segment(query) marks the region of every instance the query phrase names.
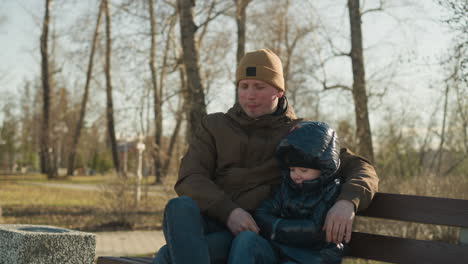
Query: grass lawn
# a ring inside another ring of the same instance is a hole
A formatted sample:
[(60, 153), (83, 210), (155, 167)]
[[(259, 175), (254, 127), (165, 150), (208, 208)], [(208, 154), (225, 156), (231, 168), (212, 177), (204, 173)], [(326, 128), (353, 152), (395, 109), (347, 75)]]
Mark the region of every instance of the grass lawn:
[[(1, 224), (35, 224), (50, 225), (87, 231), (134, 229), (157, 229), (161, 227), (162, 211), (168, 199), (175, 194), (168, 188), (162, 187), (155, 191), (151, 191), (151, 195), (145, 195), (145, 188), (140, 203), (136, 206), (133, 184), (129, 181), (114, 180), (107, 176), (76, 176), (66, 179), (48, 180), (42, 175), (17, 175), (9, 176), (1, 175), (0, 180), (0, 204), (3, 210), (3, 216), (0, 220)], [(99, 186), (97, 190), (86, 190), (43, 186), (48, 183), (58, 184), (72, 184)]]

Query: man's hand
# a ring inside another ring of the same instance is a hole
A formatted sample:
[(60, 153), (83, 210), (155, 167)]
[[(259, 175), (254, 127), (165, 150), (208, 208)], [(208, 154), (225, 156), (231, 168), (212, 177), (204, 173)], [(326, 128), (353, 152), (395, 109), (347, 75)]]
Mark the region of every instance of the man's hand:
[(246, 211), (245, 210), (240, 208), (237, 208), (233, 210), (229, 216), (227, 221), (227, 225), (231, 232), (235, 235), (236, 235), (243, 231), (249, 230), (254, 232), (257, 233), (259, 232), (259, 228), (256, 223), (252, 216)]
[(323, 229), (326, 233), (326, 242), (332, 242), (338, 244), (343, 242), (344, 239), (346, 243), (349, 243), (351, 238), (352, 226), (355, 215), (354, 209), (354, 205), (350, 201), (344, 200), (338, 200), (334, 205), (328, 212), (326, 217), (325, 222)]

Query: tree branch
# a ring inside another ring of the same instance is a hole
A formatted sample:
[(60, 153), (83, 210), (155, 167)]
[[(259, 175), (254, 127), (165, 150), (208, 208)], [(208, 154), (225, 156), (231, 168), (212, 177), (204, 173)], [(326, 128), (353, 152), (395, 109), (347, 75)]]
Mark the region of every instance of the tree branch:
[(330, 86), (327, 86), (325, 82), (322, 83), (323, 87), (324, 90), (341, 89), (345, 90), (352, 91), (352, 88), (346, 85), (338, 84)]
[(375, 8), (368, 9), (362, 12), (361, 13), (361, 17), (363, 16), (367, 13), (377, 12), (384, 11), (384, 4), (382, 0), (379, 1), (379, 6)]
[(334, 43), (330, 35), (325, 32), (319, 30), (318, 33), (318, 34), (322, 36), (325, 41), (327, 42), (329, 47), (332, 54), (338, 56), (350, 56), (351, 51), (347, 52), (345, 52), (339, 49)]
[(172, 7), (175, 9), (177, 8), (176, 3), (174, 1), (164, 0), (163, 1), (163, 2)]
[[(235, 6), (231, 4), (232, 5), (229, 5), (225, 8), (215, 13), (214, 14), (211, 18), (211, 16), (208, 17), (206, 21), (205, 21), (199, 25), (198, 25), (197, 29), (198, 29), (205, 26), (210, 22), (215, 19), (219, 16), (225, 14), (227, 11), (228, 10)], [(214, 9), (215, 2), (214, 2), (212, 7), (210, 7), (210, 9), (209, 13), (211, 14), (213, 7)]]

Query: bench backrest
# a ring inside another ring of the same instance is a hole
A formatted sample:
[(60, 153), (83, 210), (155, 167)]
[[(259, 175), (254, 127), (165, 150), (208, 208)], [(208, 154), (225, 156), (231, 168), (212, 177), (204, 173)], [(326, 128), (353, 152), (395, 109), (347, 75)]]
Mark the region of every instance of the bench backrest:
[[(361, 232), (353, 232), (352, 239), (350, 244), (351, 250), (350, 256), (394, 263), (468, 263), (468, 245), (459, 245), (436, 241), (430, 241), (363, 233)], [(377, 193), (368, 209), (357, 214), (361, 216), (381, 218), (403, 221), (431, 224), (453, 226), (468, 228), (468, 200), (429, 197), (410, 195), (404, 195), (384, 193)]]

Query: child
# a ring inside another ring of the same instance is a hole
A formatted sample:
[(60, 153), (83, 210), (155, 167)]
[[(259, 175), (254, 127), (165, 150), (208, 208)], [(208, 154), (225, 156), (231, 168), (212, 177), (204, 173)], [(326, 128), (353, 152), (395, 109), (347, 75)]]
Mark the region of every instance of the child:
[(326, 123), (318, 122), (301, 122), (301, 127), (293, 131), (281, 141), (277, 148), (277, 156), (280, 162), (283, 178), (283, 182), (274, 197), (265, 200), (255, 213), (255, 218), (263, 238), (250, 231), (245, 231), (238, 235), (233, 242), (229, 259), (229, 263), (310, 263), (340, 263), (344, 253), (344, 244), (325, 243), (325, 234), (322, 228), (327, 212), (333, 205), (339, 193), (340, 187), (340, 182), (335, 173), (339, 167), (339, 148), (336, 133)]

